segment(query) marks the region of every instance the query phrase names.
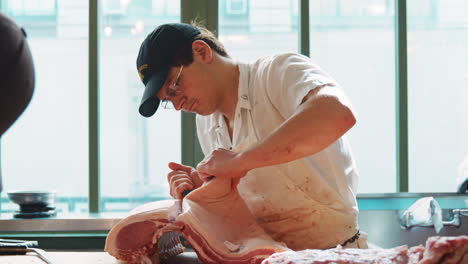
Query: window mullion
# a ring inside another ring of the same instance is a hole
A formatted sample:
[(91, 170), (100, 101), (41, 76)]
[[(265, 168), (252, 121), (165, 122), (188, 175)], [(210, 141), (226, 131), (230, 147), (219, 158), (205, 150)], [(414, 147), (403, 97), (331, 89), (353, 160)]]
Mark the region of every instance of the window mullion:
[(395, 30), (395, 55), (396, 93), (395, 104), (396, 114), (396, 156), (397, 174), (396, 176), (397, 192), (408, 192), (409, 188), (408, 167), (408, 93), (407, 50), (407, 19), (406, 0), (395, 0), (395, 21), (396, 25)]
[(298, 20), (299, 26), (299, 31), (298, 29), (299, 37), (299, 47), (298, 49), (300, 53), (306, 56), (310, 56), (310, 45), (309, 16), (309, 0), (296, 0), (299, 1), (299, 22)]
[(100, 212), (99, 194), (100, 192), (99, 167), (99, 95), (99, 77), (99, 56), (98, 51), (99, 47), (98, 24), (98, 11), (99, 5), (97, 0), (89, 0), (89, 37), (88, 41), (89, 49), (88, 53), (89, 73), (88, 77), (89, 87), (89, 114), (89, 166), (89, 212)]

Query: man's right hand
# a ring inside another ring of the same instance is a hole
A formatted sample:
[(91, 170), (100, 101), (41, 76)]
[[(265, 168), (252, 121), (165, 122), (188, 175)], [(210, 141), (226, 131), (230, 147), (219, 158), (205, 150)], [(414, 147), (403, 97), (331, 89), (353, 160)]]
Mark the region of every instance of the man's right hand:
[(169, 162), (168, 166), (172, 171), (168, 173), (167, 178), (170, 185), (170, 195), (176, 199), (182, 199), (183, 197), (182, 192), (186, 190), (190, 190), (195, 189), (201, 186), (203, 182), (199, 177), (197, 171), (192, 167), (187, 166), (173, 162)]

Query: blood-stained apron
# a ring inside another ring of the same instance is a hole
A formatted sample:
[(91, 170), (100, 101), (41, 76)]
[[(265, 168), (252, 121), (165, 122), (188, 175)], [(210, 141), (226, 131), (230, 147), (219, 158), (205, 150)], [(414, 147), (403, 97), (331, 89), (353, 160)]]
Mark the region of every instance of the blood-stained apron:
[[(367, 248), (366, 234), (355, 237), (358, 231), (357, 213), (342, 202), (338, 194), (328, 186), (314, 185), (314, 177), (310, 175), (291, 175), (291, 166), (307, 166), (303, 159), (294, 161), (283, 164), (254, 169), (241, 179), (238, 186), (239, 193), (245, 201), (251, 212), (256, 218), (258, 223), (273, 239), (286, 243), (288, 247), (294, 250), (311, 249), (321, 249), (332, 248), (343, 244), (348, 241), (343, 247), (362, 248)], [(245, 137), (233, 147), (237, 150), (242, 150), (254, 144), (258, 141), (251, 114), (251, 109), (241, 109), (242, 118), (246, 118), (248, 126)], [(301, 170), (311, 171), (307, 167)]]

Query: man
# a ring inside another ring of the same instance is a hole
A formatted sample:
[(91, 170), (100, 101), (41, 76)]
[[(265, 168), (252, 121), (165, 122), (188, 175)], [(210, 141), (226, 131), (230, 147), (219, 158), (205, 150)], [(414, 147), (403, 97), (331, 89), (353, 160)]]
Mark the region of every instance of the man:
[(238, 190), (259, 224), (276, 240), (285, 242), (289, 248), (296, 250), (308, 248), (330, 248), (340, 244), (345, 247), (367, 247), (365, 239), (359, 232), (357, 221), (356, 193), (358, 177), (348, 144), (343, 136), (356, 122), (350, 103), (337, 83), (308, 58), (297, 54), (281, 54), (260, 59), (250, 64), (239, 63), (230, 58), (223, 46), (209, 31), (201, 27), (184, 24), (165, 24), (156, 29), (143, 41), (137, 60), (137, 67), (141, 78), (146, 87), (139, 110), (142, 115), (148, 117), (155, 113), (161, 101), (164, 106), (172, 103), (175, 109), (196, 113), (198, 137), (206, 158), (195, 169), (181, 164), (169, 163), (171, 171), (168, 175), (172, 196), (181, 199), (184, 191), (196, 188), (211, 177), (240, 178)]

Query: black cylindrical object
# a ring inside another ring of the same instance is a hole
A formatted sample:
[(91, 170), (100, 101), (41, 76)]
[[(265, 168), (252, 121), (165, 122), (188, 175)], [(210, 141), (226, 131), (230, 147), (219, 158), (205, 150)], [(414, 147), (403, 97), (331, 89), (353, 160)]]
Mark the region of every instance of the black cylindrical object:
[(0, 137), (9, 128), (25, 109), (29, 103), (33, 94), (35, 81), (34, 68), (32, 57), (26, 38), (26, 34), (24, 30), (18, 26), (15, 22), (4, 14), (0, 12)]
[[(11, 19), (0, 11), (0, 140), (5, 131), (9, 128), (22, 113), (29, 103), (33, 94), (35, 79), (34, 67), (31, 53), (26, 38), (26, 32), (21, 28)], [(1, 158), (0, 156), (0, 192), (2, 191)]]

